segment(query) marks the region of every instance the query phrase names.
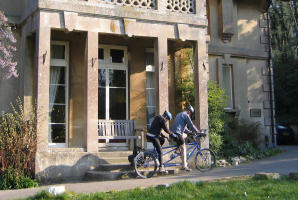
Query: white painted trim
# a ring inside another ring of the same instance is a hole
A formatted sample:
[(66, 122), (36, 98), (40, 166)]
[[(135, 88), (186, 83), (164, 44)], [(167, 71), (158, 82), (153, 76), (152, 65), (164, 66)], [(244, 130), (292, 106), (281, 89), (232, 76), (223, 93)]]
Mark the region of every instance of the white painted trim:
[[(128, 100), (128, 66), (127, 51), (127, 47), (125, 46), (109, 45), (105, 45), (99, 44), (98, 47), (99, 48), (103, 49), (104, 53), (104, 59), (103, 61), (99, 61), (98, 68), (101, 69), (105, 69), (106, 71), (106, 83), (105, 87), (106, 91), (106, 106), (105, 104), (106, 110), (106, 117), (105, 115), (106, 120), (110, 120), (109, 98), (109, 94), (110, 88), (125, 88), (123, 87), (110, 87), (109, 84), (109, 70), (122, 70), (126, 72), (126, 119), (127, 121), (129, 117), (128, 114), (129, 105)], [(110, 60), (110, 50), (113, 49), (124, 50), (124, 63), (111, 63)], [(99, 88), (103, 88), (102, 86), (100, 87), (99, 85)]]
[[(61, 67), (65, 67), (65, 111), (65, 136), (65, 143), (48, 143), (48, 146), (54, 148), (67, 148), (68, 146), (68, 137), (69, 115), (68, 117), (69, 113), (69, 42), (63, 41), (51, 41), (51, 45), (64, 45), (65, 47), (65, 59), (51, 59), (50, 62), (50, 66)], [(60, 124), (58, 123), (50, 123), (53, 124)], [(51, 137), (50, 133), (49, 132), (49, 137)], [(63, 124), (64, 124), (64, 123), (60, 123)]]

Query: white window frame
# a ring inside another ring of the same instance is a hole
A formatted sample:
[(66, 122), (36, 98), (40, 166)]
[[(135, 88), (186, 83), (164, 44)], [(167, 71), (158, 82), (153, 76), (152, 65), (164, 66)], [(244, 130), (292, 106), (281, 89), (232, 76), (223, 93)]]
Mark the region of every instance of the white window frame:
[[(126, 119), (127, 121), (129, 117), (128, 114), (128, 104), (129, 106), (128, 99), (128, 69), (127, 52), (127, 48), (126, 46), (106, 45), (99, 44), (98, 50), (99, 49), (103, 49), (104, 51), (104, 60), (100, 60), (98, 57), (98, 67), (99, 69), (112, 70), (122, 70), (126, 72)], [(110, 51), (111, 49), (122, 50), (124, 51), (124, 62), (122, 63), (112, 63), (110, 57)], [(105, 120), (110, 120), (109, 99), (109, 94), (110, 88), (114, 87), (110, 87), (108, 83), (109, 79), (109, 74), (107, 70), (106, 72), (106, 83), (105, 87), (106, 91), (106, 100), (105, 98), (106, 106), (106, 113)]]
[[(146, 63), (146, 82), (147, 80), (147, 72), (150, 72), (155, 73), (155, 66), (153, 65), (147, 65)], [(156, 103), (155, 106), (148, 106), (147, 103), (147, 90), (152, 90), (156, 91), (156, 86), (155, 84), (155, 88), (147, 88), (147, 82), (146, 85), (146, 110), (147, 112), (147, 108), (155, 108), (155, 112), (156, 110)], [(146, 48), (145, 51), (145, 56), (146, 54), (147, 53), (154, 53), (154, 49), (152, 48)], [(151, 124), (147, 124), (147, 128), (149, 125)], [(146, 117), (148, 117), (147, 115)]]
[[(67, 148), (68, 146), (68, 130), (69, 120), (68, 116), (69, 112), (69, 42), (61, 41), (51, 41), (51, 45), (64, 45), (65, 47), (65, 59), (50, 59), (50, 67), (52, 66), (61, 67), (65, 67), (65, 112), (65, 143), (52, 143), (48, 142), (48, 146), (54, 148)], [(61, 123), (50, 123), (50, 122), (47, 124), (63, 124)], [(51, 137), (51, 133), (49, 129), (49, 134), (48, 132), (49, 137)]]

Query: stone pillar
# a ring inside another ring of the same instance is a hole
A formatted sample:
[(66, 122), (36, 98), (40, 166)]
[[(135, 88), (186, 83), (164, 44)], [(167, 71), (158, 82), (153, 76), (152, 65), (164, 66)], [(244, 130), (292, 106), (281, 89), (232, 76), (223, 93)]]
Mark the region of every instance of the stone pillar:
[(156, 110), (157, 114), (162, 114), (166, 109), (167, 111), (169, 107), (168, 98), (168, 49), (167, 38), (165, 37), (157, 37), (155, 41), (155, 45), (154, 49), (155, 49), (154, 53), (155, 53), (155, 63), (156, 69), (155, 67), (156, 73)]
[(175, 99), (176, 95), (175, 90), (175, 52), (173, 48), (174, 47), (168, 47), (170, 48), (169, 57), (168, 69), (169, 73), (169, 110), (172, 114), (174, 117), (176, 114), (176, 103)]
[[(196, 41), (194, 48), (194, 58), (195, 62), (194, 66), (195, 92), (195, 122), (196, 126), (200, 129), (208, 129), (208, 93), (207, 89), (208, 85), (208, 65), (207, 61), (208, 57), (207, 50), (207, 44), (206, 44), (204, 31), (199, 31), (202, 33), (198, 33), (200, 37), (199, 36), (199, 40)], [(203, 142), (202, 147), (209, 147), (209, 138), (205, 138), (204, 143)]]
[(85, 106), (86, 118), (85, 116), (86, 122), (86, 142), (87, 152), (98, 152), (98, 57), (98, 32), (88, 32), (86, 40), (85, 57), (85, 71), (86, 75)]
[(48, 126), (49, 118), (49, 89), (50, 67), (50, 40), (51, 30), (49, 26), (50, 20), (47, 15), (41, 12), (39, 13), (37, 18), (36, 45), (36, 81), (37, 87), (36, 85), (37, 117), (37, 152), (43, 152), (48, 151), (48, 138), (49, 130)]
[(129, 87), (130, 93), (130, 120), (135, 119), (136, 121), (136, 127), (141, 129), (145, 127), (147, 122), (146, 119), (147, 115), (146, 114), (146, 67), (144, 50), (145, 51), (144, 43), (141, 42), (140, 39), (136, 39), (132, 41), (130, 48), (130, 54), (131, 54), (129, 62), (130, 62), (130, 89)]

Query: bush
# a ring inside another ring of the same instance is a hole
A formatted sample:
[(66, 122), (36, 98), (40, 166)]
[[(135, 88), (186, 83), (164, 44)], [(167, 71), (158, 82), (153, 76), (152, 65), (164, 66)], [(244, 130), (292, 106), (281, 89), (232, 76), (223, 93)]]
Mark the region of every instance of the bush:
[(1, 189), (8, 189), (17, 187), (22, 186), (26, 187), (32, 185), (28, 179), (29, 178), (34, 177), (34, 173), (35, 167), (34, 162), (36, 150), (36, 121), (35, 112), (33, 108), (29, 114), (25, 117), (24, 110), (22, 105), (22, 101), (18, 98), (16, 101), (16, 106), (11, 103), (12, 111), (13, 112), (9, 113), (2, 112), (2, 116), (0, 120), (0, 174), (2, 182), (1, 183)]
[(260, 122), (252, 123), (245, 121), (240, 121), (236, 119), (233, 119), (235, 120), (229, 122), (227, 127), (226, 132), (227, 136), (232, 138), (238, 142), (240, 144), (245, 144), (246, 142), (250, 142), (256, 149), (259, 146), (260, 142), (259, 138), (260, 132)]
[(38, 186), (38, 185), (37, 181), (23, 174), (23, 172), (15, 169), (11, 167), (7, 167), (9, 168), (3, 170), (0, 176), (1, 177), (0, 182), (0, 189), (14, 189), (29, 188)]
[(223, 140), (222, 141), (222, 136), (216, 133), (212, 133), (211, 135), (210, 133), (209, 139), (210, 147), (214, 152), (216, 155), (220, 153), (222, 148)]

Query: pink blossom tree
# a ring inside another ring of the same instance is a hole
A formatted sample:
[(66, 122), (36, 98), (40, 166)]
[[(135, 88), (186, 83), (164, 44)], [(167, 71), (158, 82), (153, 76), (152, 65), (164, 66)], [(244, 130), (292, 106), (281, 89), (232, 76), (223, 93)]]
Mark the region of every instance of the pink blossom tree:
[(7, 19), (2, 11), (0, 11), (0, 79), (8, 79), (12, 77), (18, 77), (17, 69), (16, 68), (17, 62), (13, 61), (13, 52), (17, 51), (15, 46), (16, 40), (11, 30), (11, 28), (7, 22)]

